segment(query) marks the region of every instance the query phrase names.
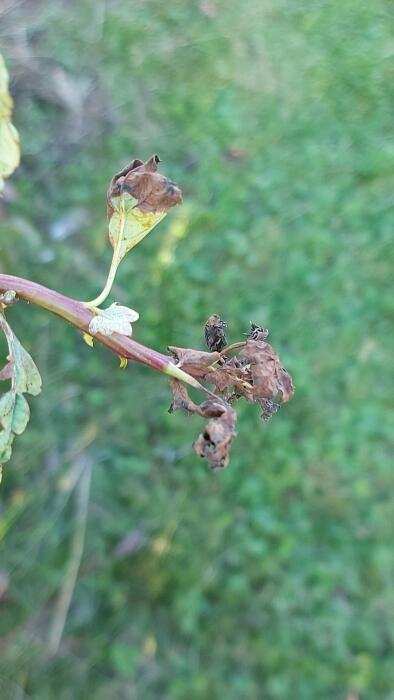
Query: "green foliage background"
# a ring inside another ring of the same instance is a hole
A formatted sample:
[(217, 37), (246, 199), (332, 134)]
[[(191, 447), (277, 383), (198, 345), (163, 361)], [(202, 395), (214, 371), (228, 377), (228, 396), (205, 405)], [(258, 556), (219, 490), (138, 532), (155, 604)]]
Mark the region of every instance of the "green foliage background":
[[(133, 157), (160, 153), (164, 171), (183, 187), (185, 201), (122, 263), (113, 297), (141, 311), (134, 337), (161, 350), (169, 344), (202, 346), (202, 326), (209, 313), (219, 312), (230, 322), (230, 339), (237, 340), (252, 320), (269, 327), (272, 341), (296, 381), (296, 397), (265, 427), (252, 406), (242, 408), (230, 468), (212, 475), (190, 449), (201, 424), (197, 420), (167, 413), (169, 394), (165, 379), (135, 365), (121, 372), (116, 359), (101, 349), (90, 350), (75, 331), (36, 309), (17, 306), (8, 314), (16, 332), (38, 364), (44, 381), (43, 395), (31, 401), (32, 421), (16, 445), (1, 486), (0, 570), (7, 589), (0, 603), (0, 699), (77, 700), (294, 700), (361, 698), (391, 700), (394, 696), (394, 477), (391, 452), (394, 429), (388, 418), (392, 400), (389, 369), (393, 345), (392, 304), (394, 149), (393, 5), (385, 0), (274, 0), (75, 1), (45, 0), (21, 3), (14, 0), (1, 11), (0, 39), (10, 72), (24, 160), (9, 189), (0, 224), (1, 270), (35, 279), (78, 298), (94, 297), (104, 280), (111, 253), (106, 239), (105, 192), (110, 176)], [(83, 557), (58, 656), (48, 659), (47, 644), (77, 525), (74, 481), (86, 464), (93, 466)], [(140, 547), (124, 558), (116, 558), (115, 547), (130, 531)], [(60, 241), (55, 232), (74, 216), (81, 221), (72, 235)]]

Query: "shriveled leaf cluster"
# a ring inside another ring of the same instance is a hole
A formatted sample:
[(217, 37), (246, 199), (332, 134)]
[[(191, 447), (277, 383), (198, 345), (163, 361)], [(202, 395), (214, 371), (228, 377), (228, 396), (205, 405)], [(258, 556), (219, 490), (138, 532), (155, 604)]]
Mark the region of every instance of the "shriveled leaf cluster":
[[(211, 467), (215, 469), (227, 466), (229, 459), (229, 451), (232, 441), (235, 436), (236, 415), (232, 405), (240, 398), (260, 404), (262, 420), (267, 420), (278, 410), (280, 403), (285, 403), (292, 397), (294, 390), (291, 376), (283, 366), (276, 352), (266, 340), (269, 332), (265, 328), (252, 324), (246, 340), (225, 348), (224, 329), (227, 325), (215, 314), (208, 319), (205, 328), (205, 339), (210, 348), (221, 348), (221, 352), (217, 351), (210, 352), (171, 346), (170, 350), (179, 367), (199, 380), (214, 386), (214, 398), (200, 405), (196, 405), (190, 398), (185, 387), (176, 382), (172, 382), (173, 400), (170, 410), (182, 409), (191, 414), (196, 414), (210, 419), (194, 445), (195, 450), (199, 456), (207, 459)], [(236, 349), (236, 354), (229, 356)]]
[(0, 193), (4, 185), (4, 179), (11, 175), (19, 164), (20, 157), (19, 136), (11, 121), (13, 102), (8, 89), (9, 78), (2, 55), (0, 53)]
[(17, 339), (2, 313), (0, 313), (0, 326), (6, 337), (9, 352), (6, 364), (0, 372), (0, 380), (11, 380), (11, 388), (0, 397), (0, 463), (4, 463), (10, 459), (12, 451), (12, 446), (15, 436), (22, 434), (26, 427), (30, 417), (30, 410), (24, 394), (38, 395), (41, 390), (41, 378), (38, 370), (33, 360)]

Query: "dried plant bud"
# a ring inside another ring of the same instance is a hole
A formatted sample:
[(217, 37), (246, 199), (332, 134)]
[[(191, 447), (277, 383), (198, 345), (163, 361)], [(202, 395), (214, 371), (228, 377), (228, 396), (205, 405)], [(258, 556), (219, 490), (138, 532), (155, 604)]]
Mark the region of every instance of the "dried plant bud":
[(207, 346), (211, 352), (219, 352), (225, 348), (227, 344), (227, 342), (224, 329), (227, 327), (227, 323), (216, 314), (212, 314), (207, 320), (205, 324), (205, 339)]
[(288, 401), (294, 393), (294, 389), (291, 376), (281, 364), (278, 356), (271, 346), (263, 341), (248, 340), (245, 347), (241, 351), (240, 356), (247, 361), (250, 371), (253, 388), (253, 395), (255, 400), (266, 399), (274, 399), (279, 395), (283, 403)]
[(158, 172), (159, 157), (155, 155), (144, 163), (136, 158), (121, 171), (115, 175), (111, 181), (107, 195), (108, 207), (108, 219), (111, 218), (114, 208), (111, 200), (127, 193), (136, 200), (135, 207), (144, 212), (159, 213), (166, 213), (172, 207), (182, 202), (182, 192), (171, 180)]
[(218, 362), (221, 358), (219, 352), (208, 352), (185, 348), (180, 348), (173, 346), (169, 346), (168, 349), (172, 354), (176, 360), (179, 367), (192, 376), (197, 379), (203, 379), (210, 371), (211, 365)]
[(265, 341), (269, 334), (269, 330), (265, 328), (257, 325), (258, 324), (251, 323), (250, 331), (248, 332), (247, 337), (248, 339), (253, 340)]
[(226, 406), (220, 416), (210, 419), (202, 432), (194, 444), (195, 452), (201, 457), (206, 459), (213, 470), (222, 469), (226, 467), (229, 463), (230, 449), (232, 441), (236, 435), (236, 413), (230, 406)]

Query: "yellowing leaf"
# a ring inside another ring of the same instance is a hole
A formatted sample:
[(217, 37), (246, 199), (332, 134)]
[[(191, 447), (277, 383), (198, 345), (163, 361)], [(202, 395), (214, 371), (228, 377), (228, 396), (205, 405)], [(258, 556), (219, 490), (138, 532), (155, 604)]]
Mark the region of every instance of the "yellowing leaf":
[(96, 309), (96, 314), (89, 323), (89, 333), (93, 336), (99, 333), (102, 335), (108, 336), (116, 332), (128, 336), (132, 336), (132, 328), (131, 323), (139, 319), (139, 314), (134, 310), (124, 306), (120, 306), (115, 301), (111, 306), (104, 310)]
[(148, 234), (165, 216), (167, 212), (146, 212), (138, 209), (138, 202), (130, 195), (126, 193), (118, 197), (111, 198), (111, 203), (113, 207), (113, 212), (109, 224), (109, 238), (114, 251), (117, 247), (117, 262), (120, 263), (124, 256)]
[(0, 192), (3, 188), (4, 182), (4, 178), (8, 177), (16, 168), (19, 164), (20, 159), (19, 136), (11, 121), (13, 102), (8, 90), (8, 85), (9, 79), (2, 55), (0, 53)]
[(114, 251), (110, 269), (105, 287), (99, 296), (85, 305), (91, 308), (98, 307), (107, 297), (112, 287), (118, 266), (125, 255), (147, 235), (164, 217), (169, 209), (182, 201), (181, 191), (174, 183), (157, 171), (159, 160), (158, 156), (154, 156), (144, 163), (138, 159), (134, 160), (112, 178), (107, 194), (107, 210), (109, 225), (109, 239)]

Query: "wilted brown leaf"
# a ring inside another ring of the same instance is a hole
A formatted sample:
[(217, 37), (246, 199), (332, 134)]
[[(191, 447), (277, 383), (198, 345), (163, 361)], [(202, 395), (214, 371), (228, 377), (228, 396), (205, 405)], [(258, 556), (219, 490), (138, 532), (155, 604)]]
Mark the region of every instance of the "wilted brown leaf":
[(199, 413), (199, 407), (190, 398), (186, 386), (179, 381), (174, 379), (170, 379), (170, 385), (173, 397), (173, 400), (171, 404), (169, 409), (169, 413), (172, 413), (178, 410), (183, 410), (188, 413), (191, 414)]
[(133, 197), (136, 201), (135, 207), (142, 211), (154, 213), (161, 212), (166, 213), (172, 207), (182, 202), (182, 192), (173, 182), (163, 175), (157, 172), (160, 159), (155, 155), (144, 163), (136, 158), (112, 178), (107, 194), (108, 210), (108, 218), (110, 219), (114, 210), (112, 199), (127, 193)]
[(228, 465), (229, 461), (231, 443), (236, 434), (236, 413), (230, 406), (226, 406), (224, 410), (219, 417), (211, 418), (194, 444), (195, 452), (201, 457), (206, 459), (213, 470), (225, 468)]
[(168, 349), (172, 353), (178, 364), (184, 371), (190, 374), (195, 378), (204, 378), (210, 370), (209, 369), (211, 365), (218, 362), (221, 358), (220, 354), (217, 352), (208, 352), (185, 348), (180, 348), (173, 346), (169, 346)]
[(228, 389), (233, 389), (238, 395), (243, 396), (248, 401), (253, 401), (253, 387), (250, 382), (251, 378), (250, 372), (246, 368), (233, 366), (234, 365), (226, 364), (212, 371), (206, 379), (211, 383), (215, 385), (217, 390), (221, 393), (225, 392)]
[(213, 398), (206, 401), (199, 405), (194, 403), (189, 396), (186, 386), (178, 380), (172, 379), (170, 381), (171, 390), (173, 395), (173, 400), (169, 409), (170, 413), (175, 412), (177, 410), (183, 410), (190, 414), (195, 414), (204, 417), (218, 417), (226, 410), (227, 405), (223, 400), (218, 397), (217, 400)]
[(294, 393), (294, 389), (291, 376), (281, 364), (278, 356), (270, 344), (259, 340), (248, 340), (245, 347), (241, 350), (240, 357), (246, 360), (249, 366), (253, 385), (253, 395), (255, 400), (264, 399), (275, 399), (279, 394), (283, 403), (287, 402)]

